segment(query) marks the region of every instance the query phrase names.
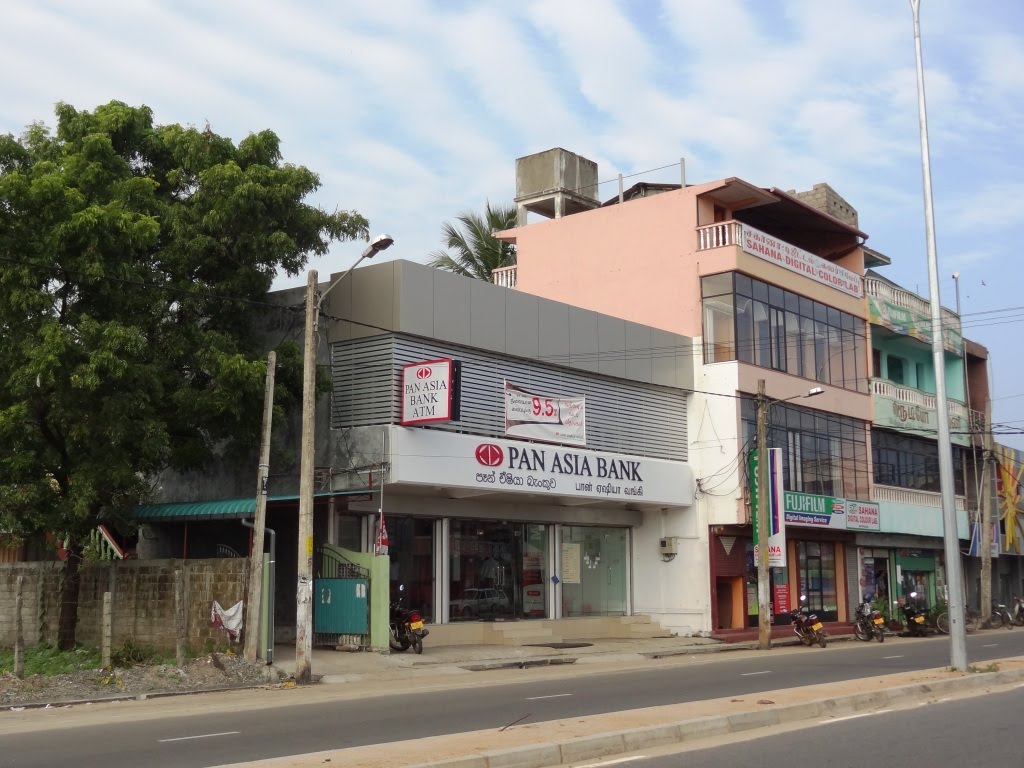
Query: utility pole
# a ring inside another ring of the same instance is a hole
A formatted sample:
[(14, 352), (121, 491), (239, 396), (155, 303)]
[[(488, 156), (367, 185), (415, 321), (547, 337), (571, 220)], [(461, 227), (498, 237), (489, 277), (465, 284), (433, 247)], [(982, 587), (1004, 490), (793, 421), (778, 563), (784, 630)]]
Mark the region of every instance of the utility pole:
[(267, 491), (275, 379), (276, 354), (273, 350), (268, 353), (261, 447), (259, 461), (255, 508), (255, 519), (253, 543), (250, 555), (249, 584), (245, 622), (245, 637), (243, 656), (246, 661), (252, 663), (256, 661), (259, 636), (259, 622), (262, 593), (263, 567), (263, 555), (265, 531)]
[(312, 602), (313, 586), (313, 523), (314, 501), (315, 420), (316, 339), (319, 312), (321, 304), (328, 293), (347, 278), (364, 259), (372, 258), (393, 244), (393, 237), (383, 234), (371, 240), (358, 259), (347, 271), (329, 285), (321, 295), (317, 296), (318, 274), (314, 269), (309, 272), (307, 285), (304, 342), (303, 376), (302, 428), (300, 465), (296, 613), (296, 646), (294, 679), (297, 684), (309, 684), (312, 680), (311, 668), (313, 616)]
[(318, 307), (317, 296), (318, 272), (312, 269), (308, 275), (306, 302), (304, 346), (302, 426), (300, 466), (296, 611), (296, 645), (294, 677), (297, 684), (309, 684), (312, 680), (311, 666), (312, 644), (312, 584), (314, 473), (314, 438), (316, 353), (315, 332)]
[(768, 471), (767, 420), (768, 403), (765, 391), (765, 380), (761, 378), (758, 382), (758, 391), (756, 403), (757, 457), (757, 506), (756, 511), (757, 533), (757, 574), (758, 588), (759, 650), (767, 650), (771, 649), (771, 615), (770, 592), (769, 542), (770, 526), (768, 516)]
[(945, 377), (945, 366), (935, 229), (923, 62), (919, 13), (921, 0), (910, 0), (912, 12), (916, 62), (926, 239), (932, 336), (932, 354), (936, 385), (937, 425), (937, 446), (944, 533), (944, 550), (948, 583), (955, 587), (949, 590), (950, 648), (951, 666), (958, 671), (967, 671), (965, 611), (960, 586), (963, 582), (955, 503), (948, 406)]
[(991, 402), (986, 400), (984, 415), (983, 456), (980, 490), (981, 513), (980, 520), (981, 529), (979, 539), (981, 570), (980, 576), (981, 590), (980, 599), (981, 603), (979, 612), (983, 618), (989, 618), (992, 604), (992, 580), (991, 555), (992, 541), (991, 530), (993, 500), (990, 473), (993, 461), (991, 425)]

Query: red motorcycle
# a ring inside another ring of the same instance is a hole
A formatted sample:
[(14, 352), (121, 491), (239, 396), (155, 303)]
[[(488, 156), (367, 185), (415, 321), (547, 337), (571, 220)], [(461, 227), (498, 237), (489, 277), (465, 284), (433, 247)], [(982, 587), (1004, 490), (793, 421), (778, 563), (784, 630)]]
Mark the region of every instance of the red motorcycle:
[(806, 595), (800, 595), (800, 601), (801, 605), (799, 610), (791, 613), (791, 620), (795, 633), (805, 645), (811, 646), (816, 643), (823, 648), (827, 647), (826, 632), (823, 625), (819, 620), (816, 614), (807, 612), (804, 605), (807, 599)]
[(399, 596), (390, 606), (389, 646), (392, 650), (404, 652), (412, 647), (416, 654), (421, 654), (423, 649), (423, 639), (430, 633), (424, 626), (424, 621), (418, 610), (404, 608), (404, 583), (398, 586)]

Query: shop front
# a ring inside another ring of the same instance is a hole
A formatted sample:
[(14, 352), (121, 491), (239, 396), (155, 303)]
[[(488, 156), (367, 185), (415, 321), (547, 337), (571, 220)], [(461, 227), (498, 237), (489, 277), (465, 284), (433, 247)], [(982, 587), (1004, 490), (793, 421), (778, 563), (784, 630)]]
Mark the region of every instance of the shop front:
[(633, 530), (642, 523), (645, 510), (685, 509), (693, 504), (693, 475), (685, 463), (518, 441), (476, 437), (420, 428), (392, 427), (387, 431), (391, 473), (384, 489), (382, 507), (388, 537), (392, 585), (404, 584), (406, 593), (433, 623), (451, 623), (629, 615), (631, 608)]

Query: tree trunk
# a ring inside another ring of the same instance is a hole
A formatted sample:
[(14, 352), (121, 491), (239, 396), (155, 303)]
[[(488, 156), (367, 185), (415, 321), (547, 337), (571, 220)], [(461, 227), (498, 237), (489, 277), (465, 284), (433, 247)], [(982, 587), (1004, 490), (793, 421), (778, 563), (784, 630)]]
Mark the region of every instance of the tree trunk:
[(58, 649), (62, 651), (74, 650), (76, 644), (77, 615), (79, 601), (80, 583), (80, 568), (82, 556), (82, 546), (75, 541), (68, 546), (63, 581), (61, 587), (60, 608), (58, 626)]

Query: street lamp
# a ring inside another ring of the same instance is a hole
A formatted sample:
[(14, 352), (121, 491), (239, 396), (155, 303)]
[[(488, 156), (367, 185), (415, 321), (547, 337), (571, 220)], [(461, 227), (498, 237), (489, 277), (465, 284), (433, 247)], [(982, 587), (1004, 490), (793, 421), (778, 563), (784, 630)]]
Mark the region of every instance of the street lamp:
[(314, 484), (313, 479), (315, 421), (316, 335), (321, 305), (326, 295), (349, 275), (361, 261), (372, 257), (394, 244), (390, 235), (380, 235), (372, 240), (354, 264), (340, 277), (331, 283), (321, 295), (317, 296), (318, 274), (314, 269), (309, 272), (307, 286), (303, 367), (302, 429), (300, 469), (297, 571), (296, 646), (294, 680), (299, 684), (311, 683), (312, 623), (313, 524)]
[(768, 539), (770, 532), (768, 509), (769, 484), (768, 475), (767, 420), (769, 410), (772, 405), (797, 399), (813, 397), (824, 393), (823, 387), (813, 387), (806, 392), (788, 398), (770, 399), (765, 396), (765, 379), (760, 379), (758, 383), (758, 391), (756, 403), (756, 421), (758, 460), (757, 473), (757, 503), (756, 516), (758, 532), (757, 567), (759, 634), (759, 650), (767, 650), (771, 649), (771, 626), (770, 573), (768, 549)]
[(950, 624), (951, 666), (958, 671), (967, 671), (965, 611), (961, 593), (962, 582), (959, 540), (957, 532), (952, 454), (945, 376), (945, 366), (934, 215), (923, 62), (919, 13), (921, 0), (910, 0), (912, 13), (916, 63), (926, 239), (932, 335), (931, 343), (936, 386), (937, 432), (938, 463), (944, 532), (944, 552), (947, 566), (948, 602)]

